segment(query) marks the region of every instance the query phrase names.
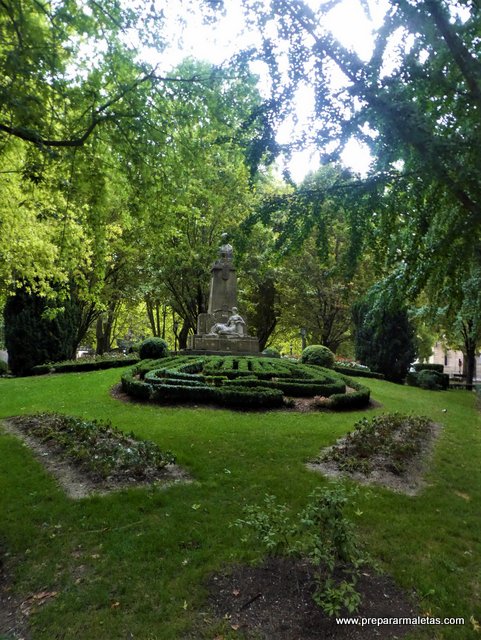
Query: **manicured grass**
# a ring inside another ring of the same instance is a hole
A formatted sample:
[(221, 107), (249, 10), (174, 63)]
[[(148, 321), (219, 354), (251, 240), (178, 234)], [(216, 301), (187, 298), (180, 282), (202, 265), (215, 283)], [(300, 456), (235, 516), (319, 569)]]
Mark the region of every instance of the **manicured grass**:
[(123, 403), (109, 396), (109, 388), (119, 380), (119, 369), (98, 372), (0, 380), (0, 418), (39, 411), (57, 411), (93, 419), (109, 420), (117, 427), (157, 442), (161, 448), (173, 451), (181, 465), (192, 474), (196, 482), (164, 489), (140, 488), (74, 502), (66, 498), (25, 446), (12, 436), (0, 435), (0, 543), (9, 554), (7, 566), (13, 571), (15, 593), (23, 598), (42, 591), (58, 591), (58, 595), (31, 615), (34, 640), (135, 638), (141, 640), (189, 638), (237, 637), (227, 623), (211, 621), (203, 582), (208, 573), (234, 561), (254, 559), (257, 553), (241, 544), (239, 530), (228, 526), (241, 515), (243, 504), (261, 503), (266, 492), (273, 493), (297, 510), (305, 504), (308, 492), (325, 480), (304, 468), (304, 462), (350, 429), (361, 416), (388, 411), (411, 412), (429, 417), (444, 426), (429, 475), (430, 486), (417, 497), (405, 497), (381, 488), (360, 488), (362, 516), (356, 517), (362, 536), (375, 560), (407, 590), (416, 590), (422, 611), (435, 616), (466, 617), (466, 626), (421, 628), (410, 637), (460, 639), (479, 637), (468, 622), (471, 616), (480, 621), (481, 561), (481, 531), (478, 506), (481, 500), (481, 421), (473, 394), (464, 391), (430, 392), (369, 379), (373, 398), (384, 405), (375, 411), (343, 413), (243, 412), (204, 408), (188, 409)]

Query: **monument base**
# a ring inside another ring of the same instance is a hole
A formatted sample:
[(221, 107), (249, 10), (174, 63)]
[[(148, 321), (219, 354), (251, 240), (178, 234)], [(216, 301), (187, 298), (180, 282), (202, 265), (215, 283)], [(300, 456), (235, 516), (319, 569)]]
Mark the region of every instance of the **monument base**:
[(187, 351), (206, 352), (216, 353), (220, 352), (224, 353), (243, 354), (259, 354), (259, 343), (258, 338), (247, 336), (236, 336), (238, 335), (229, 336), (193, 335), (188, 337)]

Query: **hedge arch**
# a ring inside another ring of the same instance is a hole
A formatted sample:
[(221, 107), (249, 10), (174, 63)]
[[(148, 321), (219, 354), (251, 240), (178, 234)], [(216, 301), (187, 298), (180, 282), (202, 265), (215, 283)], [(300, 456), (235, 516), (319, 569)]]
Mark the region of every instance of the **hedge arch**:
[[(122, 375), (122, 389), (129, 395), (139, 399), (168, 404), (186, 402), (206, 403), (245, 408), (267, 408), (284, 406), (287, 397), (307, 397), (322, 396), (329, 399), (329, 406), (336, 409), (365, 407), (369, 404), (370, 389), (341, 374), (324, 368), (280, 359), (250, 356), (176, 356), (153, 360), (144, 360)], [(352, 389), (346, 394), (347, 386)]]

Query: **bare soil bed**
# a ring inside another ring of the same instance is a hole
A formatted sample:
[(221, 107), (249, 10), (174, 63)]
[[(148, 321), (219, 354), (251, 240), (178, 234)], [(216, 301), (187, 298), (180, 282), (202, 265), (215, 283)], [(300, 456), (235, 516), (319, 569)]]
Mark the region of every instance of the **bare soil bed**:
[[(354, 624), (337, 624), (335, 619), (327, 617), (311, 598), (315, 587), (306, 564), (286, 558), (270, 557), (260, 566), (235, 566), (222, 573), (211, 575), (208, 584), (211, 607), (218, 617), (226, 619), (230, 627), (246, 638), (262, 638), (266, 640), (361, 640), (401, 638), (413, 628), (410, 624), (391, 624), (358, 626)], [(368, 618), (412, 618), (417, 615), (409, 595), (399, 589), (389, 577), (366, 570), (361, 576), (357, 587), (362, 596), (362, 602), (356, 616)], [(347, 617), (354, 617), (347, 613), (342, 614)]]

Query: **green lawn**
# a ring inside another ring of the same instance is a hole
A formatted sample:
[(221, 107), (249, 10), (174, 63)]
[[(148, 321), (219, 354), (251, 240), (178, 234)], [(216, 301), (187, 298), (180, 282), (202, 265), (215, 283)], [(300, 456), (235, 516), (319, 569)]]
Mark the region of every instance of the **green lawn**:
[[(66, 497), (22, 443), (7, 434), (0, 437), (0, 544), (8, 554), (8, 565), (13, 573), (15, 592), (23, 598), (44, 591), (58, 591), (58, 595), (30, 616), (34, 640), (72, 639), (82, 640), (212, 638), (222, 632), (225, 638), (236, 637), (236, 631), (223, 631), (223, 624), (210, 619), (203, 581), (210, 572), (237, 560), (253, 559), (256, 553), (241, 543), (239, 530), (228, 526), (241, 515), (243, 505), (261, 502), (266, 491), (299, 508), (305, 503), (308, 493), (324, 479), (306, 470), (303, 463), (352, 427), (365, 412), (304, 414), (278, 411), (245, 413), (202, 408), (186, 409), (122, 403), (109, 396), (109, 388), (120, 379), (118, 370), (17, 379), (0, 379), (0, 418), (38, 411), (54, 411), (111, 421), (113, 425), (154, 441), (175, 453), (180, 464), (193, 475), (195, 482), (166, 489), (130, 489), (105, 497), (94, 497), (75, 502)], [(361, 515), (356, 522), (372, 556), (404, 589), (417, 591), (421, 611), (440, 617), (465, 617), (467, 626), (422, 628), (410, 637), (460, 639), (481, 637), (473, 631), (469, 618), (481, 619), (481, 525), (479, 507), (481, 503), (481, 422), (474, 395), (465, 391), (432, 392), (369, 379), (373, 398), (384, 405), (378, 411), (406, 411), (427, 415), (444, 426), (428, 479), (430, 486), (418, 497), (405, 497), (380, 488), (361, 490)]]

